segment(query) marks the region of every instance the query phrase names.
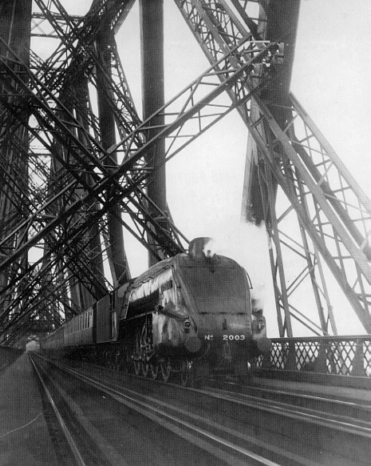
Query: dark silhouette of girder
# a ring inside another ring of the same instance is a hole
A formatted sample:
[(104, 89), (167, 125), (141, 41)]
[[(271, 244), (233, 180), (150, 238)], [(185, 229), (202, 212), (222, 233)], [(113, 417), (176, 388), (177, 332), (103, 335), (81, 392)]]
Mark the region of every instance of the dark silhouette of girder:
[[(94, 1), (85, 17), (70, 17), (59, 0), (35, 0), (38, 10), (32, 16), (32, 36), (59, 39), (58, 44), (45, 61), (27, 46), (27, 34), (17, 43), (10, 31), (0, 31), (0, 81), (1, 163), (5, 188), (0, 194), (4, 228), (0, 238), (0, 330), (6, 342), (12, 342), (39, 323), (41, 331), (51, 330), (130, 277), (123, 244), (118, 245), (121, 264), (115, 264), (113, 228), (122, 225), (158, 258), (168, 257), (186, 249), (187, 241), (174, 225), (169, 213), (155, 205), (147, 192), (148, 179), (153, 175), (153, 159), (147, 156), (160, 140), (167, 142), (164, 160), (168, 161), (231, 111), (238, 111), (251, 136), (248, 148), (243, 213), (247, 220), (265, 224), (272, 240), (271, 263), (281, 337), (293, 334), (291, 320), (292, 316), (317, 334), (336, 333), (336, 324), (327, 289), (323, 260), (338, 282), (367, 332), (371, 330), (369, 305), (371, 275), (368, 260), (370, 256), (368, 237), (371, 210), (369, 201), (309, 117), (289, 91), (300, 1), (294, 0), (248, 1), (174, 0), (210, 63), (210, 68), (183, 91), (144, 121), (138, 117), (120, 61), (114, 35), (130, 10), (133, 1)], [(102, 130), (102, 122), (92, 109), (90, 86), (98, 91), (106, 110), (113, 119), (120, 140), (110, 145)], [(320, 324), (295, 306), (295, 293), (306, 279), (310, 281)], [(288, 251), (302, 261), (299, 271), (287, 287), (285, 263)], [(298, 231), (285, 233), (285, 222), (294, 213)], [(104, 257), (108, 257), (114, 281), (106, 277), (103, 265)], [(42, 252), (37, 259), (29, 262), (29, 251), (37, 246)], [(281, 192), (287, 197), (280, 210), (277, 201)], [(18, 153), (21, 168), (15, 170), (14, 159)], [(155, 125), (159, 114), (163, 119), (161, 126)], [(231, 99), (228, 105), (223, 97), (227, 93)], [(29, 4), (28, 0), (19, 0), (19, 4)], [(29, 166), (31, 172), (21, 174)]]

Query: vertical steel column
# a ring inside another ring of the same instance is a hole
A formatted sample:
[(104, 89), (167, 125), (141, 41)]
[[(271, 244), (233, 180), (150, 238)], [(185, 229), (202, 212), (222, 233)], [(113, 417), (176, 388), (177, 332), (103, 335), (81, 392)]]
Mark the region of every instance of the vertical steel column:
[(2, 0), (0, 3), (0, 35), (4, 40), (26, 64), (28, 62), (31, 32), (30, 30), (31, 24), (32, 0), (13, 0), (12, 2)]
[[(12, 118), (6, 117), (6, 112), (2, 111), (0, 126), (0, 159), (5, 168), (0, 175), (1, 190), (0, 195), (0, 217), (2, 224), (0, 239), (8, 234), (19, 220), (27, 217), (28, 179), (28, 163), (23, 154), (28, 153), (28, 131), (24, 128), (19, 128), (15, 130), (12, 126)], [(15, 0), (11, 2), (2, 1), (0, 7), (0, 36), (8, 46), (14, 50), (22, 60), (27, 67), (29, 63), (29, 58), (31, 31), (32, 0)], [(0, 275), (0, 287), (5, 288), (11, 276), (19, 268), (27, 268), (28, 254), (26, 253), (19, 260)], [(5, 74), (0, 81), (0, 95), (9, 103), (18, 97), (14, 95), (5, 96), (7, 92), (3, 85), (2, 81), (7, 79)], [(0, 304), (0, 316), (7, 307), (8, 300), (14, 299), (10, 293)], [(23, 65), (12, 63), (12, 69), (20, 75), (22, 80)], [(8, 242), (7, 251), (11, 254), (12, 250), (18, 246), (15, 242)], [(27, 230), (19, 233), (19, 241), (27, 241)], [(8, 49), (0, 45), (0, 53), (3, 57), (9, 55)], [(15, 149), (15, 140), (22, 149), (22, 151)], [(17, 176), (17, 182), (14, 181)], [(20, 288), (25, 285), (21, 284)]]
[[(102, 26), (97, 39), (97, 49), (102, 67), (97, 66), (97, 80), (98, 84), (97, 88), (98, 100), (99, 119), (101, 131), (102, 143), (103, 147), (107, 149), (116, 143), (115, 122), (113, 113), (108, 101), (108, 87), (106, 83), (111, 74), (111, 54), (110, 43), (112, 31), (111, 32), (109, 20)], [(108, 214), (108, 224), (110, 248), (109, 255), (109, 259), (112, 264), (111, 269), (115, 286), (127, 282), (130, 277), (125, 251), (122, 223), (120, 221), (121, 212), (118, 203), (113, 203)], [(107, 163), (108, 168), (114, 169), (118, 164), (117, 154), (114, 152)], [(110, 198), (110, 192), (106, 195)]]
[[(88, 240), (90, 245), (88, 251), (91, 267), (99, 281), (104, 275), (103, 257), (102, 252), (101, 239), (99, 233), (99, 223), (93, 223), (90, 227), (89, 231), (84, 234), (92, 239)], [(75, 87), (76, 97), (79, 103), (75, 111), (76, 118), (85, 129), (89, 131), (88, 125), (84, 121), (84, 111), (88, 112), (88, 81), (85, 77), (81, 76), (76, 80)], [(86, 309), (94, 303), (96, 299), (92, 295), (90, 291), (81, 283), (77, 283), (80, 289), (80, 294), (83, 299), (83, 305), (82, 309)], [(77, 136), (81, 142), (87, 145), (86, 137), (83, 131), (77, 131)], [(86, 182), (90, 185), (94, 184), (92, 179), (91, 176), (88, 172), (86, 175)], [(97, 210), (100, 208), (96, 201), (91, 201), (91, 205), (92, 209)], [(81, 195), (84, 196), (84, 188), (81, 188)]]
[[(145, 120), (164, 104), (164, 44), (163, 21), (163, 0), (140, 0), (141, 38), (143, 112), (143, 119)], [(153, 169), (153, 175), (149, 178), (147, 191), (148, 195), (163, 212), (167, 211), (166, 198), (165, 146), (165, 141), (162, 139), (157, 142), (155, 147), (148, 153), (147, 160)], [(159, 127), (164, 124), (164, 117), (159, 115), (153, 123), (156, 127), (151, 135), (155, 134)], [(156, 260), (153, 255), (149, 252), (149, 265), (155, 264)], [(158, 219), (163, 225), (166, 229), (166, 219)], [(148, 239), (149, 244), (153, 243), (150, 237)], [(154, 243), (153, 248), (157, 248)]]
[[(271, 267), (275, 293), (279, 331), (281, 337), (288, 336), (293, 336), (288, 292), (286, 286), (276, 209), (277, 184), (254, 140), (249, 135), (246, 157), (245, 174), (242, 207), (242, 218), (247, 221), (252, 221), (259, 225), (264, 219), (270, 237), (275, 246), (275, 250), (270, 249)], [(266, 101), (269, 109), (281, 128), (285, 127), (289, 105), (289, 95), (300, 5), (300, 1), (294, 0), (272, 0), (268, 2), (260, 2), (259, 13), (259, 22), (254, 34), (268, 41), (284, 43), (284, 60), (281, 65), (280, 72), (272, 79), (268, 88), (264, 89), (260, 97)], [(261, 116), (259, 105), (252, 98), (251, 109), (252, 120), (258, 121)], [(261, 133), (262, 138), (273, 137), (270, 128), (266, 126), (265, 131)], [(264, 177), (259, 176), (260, 171), (264, 173)], [(276, 155), (280, 150), (276, 148)]]

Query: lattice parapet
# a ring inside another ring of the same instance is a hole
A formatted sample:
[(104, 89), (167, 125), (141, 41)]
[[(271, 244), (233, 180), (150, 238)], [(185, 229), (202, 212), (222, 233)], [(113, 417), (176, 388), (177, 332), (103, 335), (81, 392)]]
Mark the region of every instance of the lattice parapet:
[(272, 340), (272, 348), (269, 356), (259, 357), (257, 361), (257, 368), (267, 368), (286, 371), (312, 372), (333, 375), (371, 377), (371, 337), (357, 336), (352, 337), (328, 337), (320, 339), (310, 338), (294, 339), (294, 338)]

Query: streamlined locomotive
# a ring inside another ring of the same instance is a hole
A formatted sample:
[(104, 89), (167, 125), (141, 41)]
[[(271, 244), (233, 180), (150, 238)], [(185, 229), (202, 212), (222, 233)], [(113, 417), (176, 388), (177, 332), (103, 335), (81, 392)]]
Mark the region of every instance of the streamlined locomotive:
[(197, 238), (190, 243), (188, 254), (183, 253), (157, 263), (140, 276), (119, 288), (67, 323), (45, 339), (42, 346), (45, 351), (61, 354), (79, 354), (120, 370), (133, 371), (138, 375), (150, 376), (155, 379), (160, 376), (167, 382), (172, 374), (179, 374), (183, 384), (195, 377), (206, 377), (210, 374), (233, 374), (239, 376), (247, 376), (249, 361), (260, 354), (269, 351), (270, 341), (266, 335), (266, 324), (262, 309), (254, 308), (251, 292), (251, 283), (246, 271), (232, 259), (214, 254), (208, 247), (210, 238)]

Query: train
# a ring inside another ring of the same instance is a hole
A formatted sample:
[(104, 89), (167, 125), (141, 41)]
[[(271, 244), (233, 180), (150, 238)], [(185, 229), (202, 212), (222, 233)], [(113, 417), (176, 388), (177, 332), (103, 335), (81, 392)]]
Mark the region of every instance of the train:
[(232, 259), (215, 253), (210, 249), (211, 239), (203, 237), (190, 242), (188, 252), (160, 261), (138, 277), (121, 286), (50, 334), (41, 343), (42, 351), (58, 357), (77, 357), (101, 363), (111, 368), (155, 379), (160, 378), (166, 382), (172, 377), (179, 377), (182, 384), (187, 385), (192, 381), (215, 375), (231, 375), (237, 377), (248, 377), (254, 358), (269, 351), (271, 343), (267, 335), (266, 322), (263, 312), (251, 295), (252, 283), (245, 269)]

